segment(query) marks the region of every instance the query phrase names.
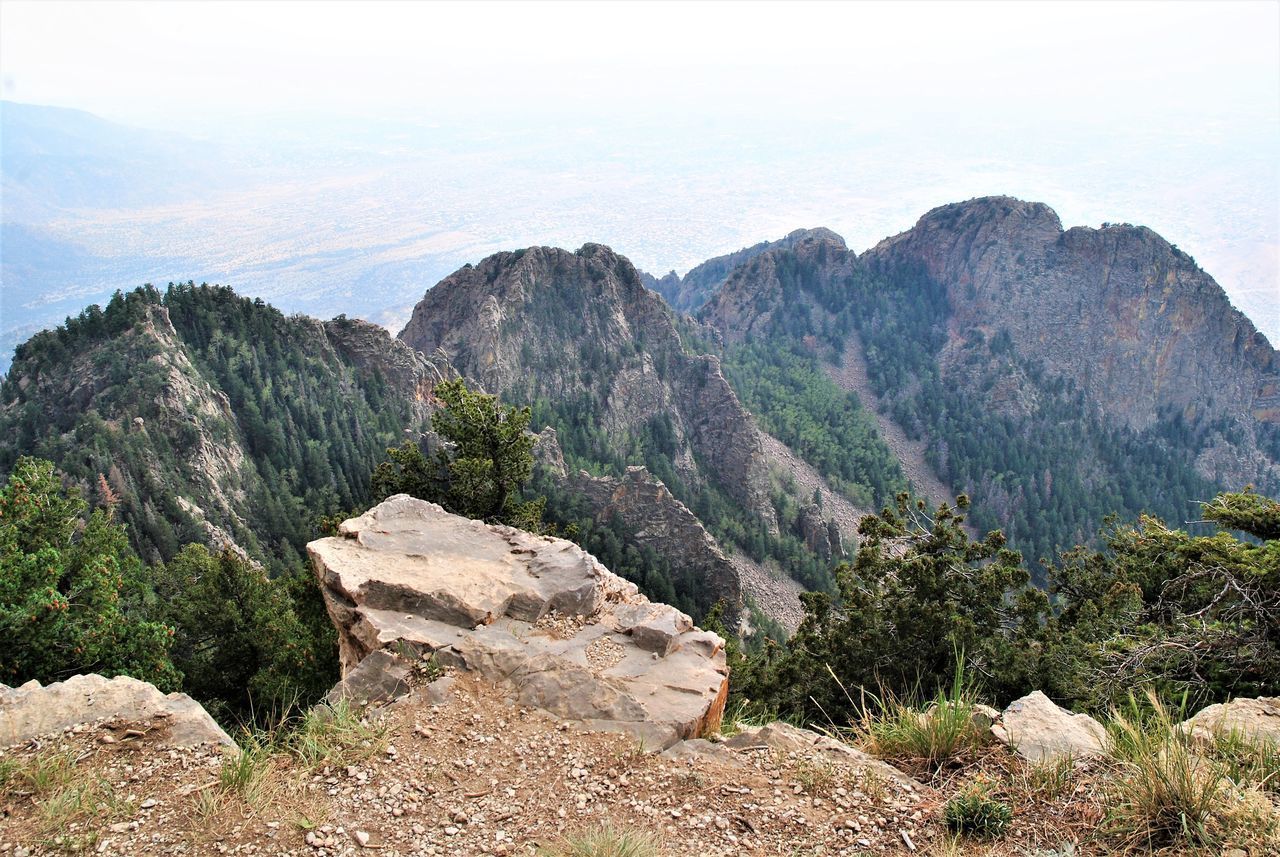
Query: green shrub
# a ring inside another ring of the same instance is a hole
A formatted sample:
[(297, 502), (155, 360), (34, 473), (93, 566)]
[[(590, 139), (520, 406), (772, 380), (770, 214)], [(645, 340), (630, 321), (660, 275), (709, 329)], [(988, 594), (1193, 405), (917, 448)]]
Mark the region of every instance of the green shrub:
[(1004, 834), (1013, 818), (1012, 808), (1007, 804), (991, 798), (983, 789), (973, 786), (948, 800), (944, 808), (944, 820), (948, 828), (954, 832), (968, 836), (994, 838)]
[(168, 690), (176, 688), (178, 677), (169, 659), (171, 629), (141, 616), (146, 595), (143, 568), (110, 504), (87, 515), (89, 506), (74, 490), (65, 491), (51, 463), (42, 459), (20, 458), (0, 492), (0, 640), (0, 682), (17, 685), (33, 678), (47, 684), (78, 673), (127, 674)]

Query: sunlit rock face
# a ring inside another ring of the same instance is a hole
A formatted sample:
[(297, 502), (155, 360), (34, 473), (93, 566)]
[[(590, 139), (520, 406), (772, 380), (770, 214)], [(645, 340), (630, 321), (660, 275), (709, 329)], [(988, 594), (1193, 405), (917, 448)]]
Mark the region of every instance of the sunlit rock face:
[(625, 730), (663, 746), (718, 729), (727, 693), (727, 666), (721, 637), (695, 628), (688, 616), (667, 605), (652, 603), (573, 543), (458, 517), (435, 505), (400, 494), (340, 526), (339, 536), (315, 541), (307, 547), (338, 633), (344, 673), (353, 669), (372, 652), (387, 650), (411, 660), (430, 654), (439, 664), (473, 672), (509, 688), (519, 702), (592, 727)]

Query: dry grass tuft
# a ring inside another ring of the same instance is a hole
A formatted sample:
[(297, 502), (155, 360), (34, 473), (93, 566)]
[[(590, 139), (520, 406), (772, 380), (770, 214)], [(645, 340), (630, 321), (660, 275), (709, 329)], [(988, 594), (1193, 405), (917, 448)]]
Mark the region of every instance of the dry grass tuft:
[(1266, 848), (1275, 846), (1280, 828), (1280, 816), (1253, 778), (1268, 757), (1247, 751), (1238, 737), (1227, 744), (1236, 752), (1230, 761), (1218, 753), (1215, 742), (1201, 744), (1179, 725), (1183, 712), (1165, 705), (1153, 692), (1142, 702), (1132, 698), (1126, 711), (1115, 711), (1108, 726), (1109, 741), (1108, 752), (1117, 769), (1107, 780), (1110, 810), (1106, 829), (1128, 849), (1193, 848), (1214, 848), (1228, 845)]
[(599, 826), (564, 836), (558, 844), (539, 850), (540, 857), (658, 857), (660, 852), (657, 838), (650, 832), (616, 828), (608, 822)]
[(370, 722), (363, 717), (359, 709), (344, 699), (332, 705), (318, 705), (307, 711), (301, 723), (290, 739), (290, 746), (293, 752), (305, 766), (313, 768), (325, 765), (350, 765), (373, 757), (384, 751), (387, 745), (387, 730), (385, 725)]
[(923, 706), (912, 705), (911, 701), (887, 697), (873, 709), (863, 706), (861, 719), (854, 728), (864, 749), (879, 758), (909, 767), (922, 768), (931, 773), (961, 764), (991, 740), (989, 732), (975, 721), (976, 695), (964, 686), (962, 669), (958, 668), (951, 689), (941, 689), (934, 698)]

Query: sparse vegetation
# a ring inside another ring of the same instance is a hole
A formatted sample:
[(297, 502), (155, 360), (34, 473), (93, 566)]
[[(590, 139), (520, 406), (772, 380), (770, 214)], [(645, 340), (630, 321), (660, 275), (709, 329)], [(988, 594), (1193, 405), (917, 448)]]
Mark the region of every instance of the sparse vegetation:
[(13, 758), (0, 759), (0, 781), (6, 793), (39, 799), (70, 782), (75, 774), (75, 758), (67, 751), (44, 751), (24, 761)]
[[(1132, 696), (1125, 710), (1116, 710), (1108, 725), (1108, 754), (1118, 769), (1107, 779), (1109, 798), (1108, 832), (1129, 848), (1198, 847), (1274, 842), (1280, 818), (1275, 806), (1263, 795), (1251, 769), (1227, 763), (1215, 753), (1215, 743), (1197, 744), (1193, 736), (1179, 725), (1186, 711), (1163, 703), (1153, 692), (1140, 699)], [(1237, 780), (1232, 774), (1244, 774)]]
[(233, 796), (251, 805), (257, 804), (264, 796), (268, 776), (273, 764), (273, 748), (270, 742), (261, 735), (246, 732), (239, 742), (239, 749), (225, 758), (219, 771), (218, 783), (220, 794)]
[(618, 828), (608, 823), (564, 836), (561, 842), (539, 852), (540, 857), (659, 857), (658, 839), (653, 835), (644, 831)]
[(949, 829), (959, 834), (982, 838), (997, 838), (1006, 831), (1013, 819), (1013, 811), (1009, 805), (993, 798), (982, 787), (975, 785), (950, 798), (944, 806), (944, 820)]
[(351, 764), (374, 756), (383, 751), (387, 744), (386, 730), (383, 726), (370, 722), (364, 718), (359, 708), (343, 699), (335, 703), (315, 705), (303, 715), (302, 721), (289, 740), (289, 746), (304, 765), (312, 768), (328, 764)]
[(976, 697), (972, 690), (964, 686), (963, 662), (958, 663), (951, 688), (940, 690), (928, 704), (922, 706), (890, 696), (864, 708), (855, 730), (868, 751), (880, 758), (911, 767), (919, 767), (934, 773), (945, 767), (959, 765), (990, 740), (989, 734), (976, 719)]
[(1076, 760), (1069, 754), (1060, 754), (1026, 766), (1022, 772), (1020, 777), (1024, 792), (1031, 800), (1050, 801), (1056, 800), (1067, 794), (1076, 778)]
[(99, 826), (126, 816), (133, 807), (133, 802), (95, 772), (81, 767), (75, 755), (67, 748), (41, 751), (26, 758), (10, 756), (0, 758), (0, 798), (29, 802), (34, 807), (34, 818), (42, 846), (52, 851), (72, 853), (91, 848), (97, 843)]

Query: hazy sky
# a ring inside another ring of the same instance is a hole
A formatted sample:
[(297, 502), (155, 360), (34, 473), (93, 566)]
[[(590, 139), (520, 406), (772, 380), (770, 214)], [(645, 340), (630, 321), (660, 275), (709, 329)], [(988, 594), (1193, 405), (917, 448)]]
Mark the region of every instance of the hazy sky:
[[(493, 227), (459, 195), (456, 211), (485, 247), (521, 240), (566, 244), (584, 237), (613, 243), (645, 266), (680, 266), (803, 226), (831, 225), (859, 250), (909, 225), (932, 206), (977, 195), (1011, 193), (1052, 204), (1067, 225), (1133, 222), (1150, 226), (1191, 253), (1273, 339), (1280, 339), (1280, 2), (611, 3), (71, 2), (0, 0), (0, 96), (18, 101), (81, 108), (118, 121), (193, 134), (245, 139), (320, 118), (334, 140), (377, 125), (369, 120), (431, 123), (475, 133), (503, 129), (483, 156), (521, 181), (590, 164), (572, 178), (591, 180), (610, 156), (611, 187), (600, 184), (596, 203), (617, 211), (671, 205), (668, 219), (607, 226), (581, 200), (574, 211), (541, 207), (527, 225)], [(541, 141), (538, 160), (521, 161), (522, 128)], [(724, 228), (679, 229), (696, 212)], [(561, 152), (545, 150), (563, 129)], [(738, 202), (751, 181), (757, 198)], [(669, 200), (683, 184), (688, 198)]]
[(71, 3), (0, 1), (0, 47), (5, 98), (80, 107), (114, 118), (151, 121), (181, 113), (265, 112), (301, 108), (404, 112), (451, 105), (473, 112), (493, 106), (581, 107), (602, 111), (645, 105), (678, 111), (756, 108), (777, 98), (842, 109), (841, 101), (871, 97), (894, 101), (909, 111), (915, 99), (950, 101), (982, 108), (1002, 108), (1012, 99), (1059, 103), (1059, 109), (1122, 112), (1137, 106), (1254, 110), (1273, 115), (1280, 103), (1280, 3), (1227, 3), (704, 3), (285, 3), (213, 2)]

